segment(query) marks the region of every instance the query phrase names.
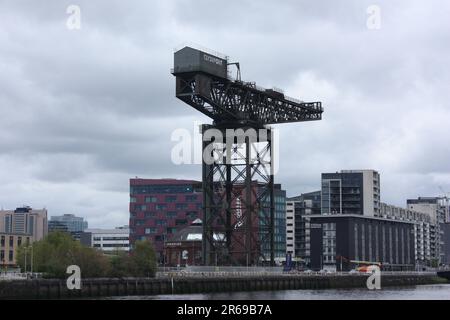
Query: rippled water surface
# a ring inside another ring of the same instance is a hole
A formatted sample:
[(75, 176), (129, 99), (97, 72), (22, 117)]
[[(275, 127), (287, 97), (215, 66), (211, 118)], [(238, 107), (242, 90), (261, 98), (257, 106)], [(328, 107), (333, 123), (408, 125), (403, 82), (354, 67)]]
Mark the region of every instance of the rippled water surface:
[(355, 300), (370, 300), (374, 299), (379, 300), (450, 300), (450, 284), (443, 284), (441, 285), (424, 285), (408, 287), (396, 287), (382, 288), (381, 290), (371, 291), (367, 289), (343, 289), (321, 290), (296, 290), (274, 291), (242, 292), (222, 293), (200, 294), (172, 295), (141, 296), (110, 297), (106, 299), (145, 300), (260, 300), (332, 300), (336, 299)]

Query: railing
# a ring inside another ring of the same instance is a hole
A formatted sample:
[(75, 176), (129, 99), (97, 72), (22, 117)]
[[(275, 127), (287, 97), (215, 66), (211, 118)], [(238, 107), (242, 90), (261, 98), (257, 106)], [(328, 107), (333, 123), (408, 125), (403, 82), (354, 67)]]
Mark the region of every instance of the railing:
[[(161, 272), (157, 272), (157, 277), (164, 278), (183, 278), (183, 277), (187, 278), (206, 277), (210, 278), (235, 277), (271, 277), (275, 276), (284, 277), (297, 277), (299, 276), (304, 277), (321, 276), (325, 277), (340, 276), (363, 276), (367, 277), (371, 273), (361, 272), (344, 272), (338, 271), (334, 272), (330, 271), (308, 271), (310, 272), (294, 271), (285, 272), (281, 270), (280, 272), (268, 271), (256, 271), (252, 270), (248, 271), (218, 271), (214, 272), (208, 271), (201, 271), (195, 272), (184, 269), (184, 270)], [(381, 271), (381, 276), (436, 276), (438, 272), (434, 271)]]
[(42, 277), (42, 274), (40, 273), (32, 273), (26, 272), (28, 273), (12, 272), (0, 272), (0, 280), (20, 280), (33, 279), (37, 279)]

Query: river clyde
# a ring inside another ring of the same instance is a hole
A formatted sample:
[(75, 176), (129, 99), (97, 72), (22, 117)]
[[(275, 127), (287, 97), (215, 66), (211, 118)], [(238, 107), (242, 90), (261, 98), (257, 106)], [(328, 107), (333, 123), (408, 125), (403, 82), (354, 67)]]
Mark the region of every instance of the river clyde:
[(344, 300), (450, 300), (450, 284), (439, 284), (437, 285), (421, 285), (406, 287), (387, 287), (380, 290), (356, 289), (335, 289), (313, 290), (292, 290), (270, 291), (237, 292), (223, 293), (197, 294), (184, 294), (166, 295), (144, 296), (130, 296), (108, 297), (102, 298), (110, 300), (337, 300), (335, 299)]

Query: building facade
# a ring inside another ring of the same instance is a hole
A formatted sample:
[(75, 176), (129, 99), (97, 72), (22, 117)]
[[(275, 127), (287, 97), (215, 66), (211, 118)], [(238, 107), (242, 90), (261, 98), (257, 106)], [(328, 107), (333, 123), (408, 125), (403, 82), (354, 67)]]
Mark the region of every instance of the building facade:
[(120, 227), (113, 229), (87, 229), (81, 233), (80, 239), (81, 243), (87, 246), (92, 247), (101, 251), (105, 253), (113, 253), (119, 251), (123, 251), (128, 252), (130, 249), (130, 244), (129, 237), (130, 231), (127, 225), (124, 227)]
[(311, 216), (311, 269), (316, 270), (328, 269), (334, 271), (348, 271), (361, 265), (378, 264), (384, 270), (413, 270), (415, 262), (414, 243), (414, 222), (400, 221), (355, 215), (341, 214), (343, 215), (325, 215)]
[(2, 271), (8, 268), (12, 267), (16, 267), (16, 260), (17, 248), (22, 245), (27, 246), (33, 242), (33, 236), (21, 233), (20, 234), (6, 233), (0, 232), (0, 266), (2, 267)]
[[(286, 252), (286, 241), (287, 237), (286, 222), (286, 191), (282, 189), (280, 184), (274, 184), (274, 251), (275, 263), (281, 264), (285, 260)], [(262, 251), (264, 256), (266, 260), (270, 260), (270, 243), (261, 240)], [(260, 211), (261, 219), (264, 217), (264, 214)]]
[(379, 213), (380, 197), (380, 177), (379, 173), (373, 170), (342, 170), (341, 172), (331, 173), (322, 173), (322, 189), (321, 199), (322, 203), (321, 208), (323, 215), (336, 214), (354, 214), (368, 216), (375, 216)]
[[(152, 242), (159, 256), (159, 260), (162, 265), (165, 261), (164, 250), (164, 243), (170, 239), (172, 235), (192, 224), (196, 219), (203, 218), (203, 202), (202, 183), (194, 180), (160, 179), (137, 179), (130, 179), (130, 242), (132, 247), (134, 242), (140, 239), (147, 239)], [(275, 260), (280, 261), (284, 259), (286, 250), (286, 193), (279, 184), (274, 184), (274, 232)], [(247, 234), (239, 221), (239, 212), (233, 212), (236, 226), (233, 246), (239, 251), (239, 246), (246, 241), (240, 241)], [(266, 225), (263, 219), (267, 220), (265, 209), (260, 209), (259, 213), (253, 217), (252, 228), (256, 232), (261, 231)], [(257, 234), (253, 235), (260, 244), (259, 250), (266, 259), (270, 259), (270, 242), (260, 234), (259, 240)], [(244, 206), (238, 203), (242, 198), (237, 196), (234, 206), (236, 211), (244, 210)], [(252, 194), (257, 195), (259, 186), (255, 183), (255, 190)], [(220, 231), (223, 226), (218, 225), (216, 229)], [(236, 255), (236, 260), (241, 258)], [(233, 191), (238, 194), (238, 190)], [(252, 245), (256, 245), (256, 241)]]
[(430, 226), (431, 248), (430, 247), (432, 266), (436, 266), (436, 267), (445, 263), (445, 243), (444, 226), (446, 219), (448, 209), (445, 204), (444, 199), (437, 197), (420, 197), (416, 199), (408, 199), (407, 202), (408, 209), (424, 213), (430, 217)]
[(321, 191), (314, 191), (316, 192), (305, 193), (296, 197), (288, 198), (286, 204), (286, 232), (287, 236), (286, 241), (286, 252), (291, 255), (293, 261), (295, 261), (297, 265), (301, 265), (307, 268), (310, 266), (311, 245), (310, 230), (310, 215), (321, 215)]
[(78, 217), (72, 214), (63, 214), (65, 215), (57, 216), (51, 216), (49, 223), (58, 223), (65, 226), (69, 232), (81, 232), (88, 228), (88, 222), (83, 219), (85, 218), (81, 217)]
[(173, 234), (185, 227), (189, 225), (195, 220), (202, 217), (202, 200), (201, 182), (190, 180), (164, 179), (130, 179), (130, 244), (132, 248), (135, 241), (146, 239), (152, 242), (158, 254), (160, 262), (163, 263), (164, 259), (164, 243)]
[(31, 235), (33, 241), (39, 241), (47, 235), (48, 231), (47, 210), (43, 209), (38, 210), (27, 207), (20, 207), (13, 210), (0, 210), (0, 232), (14, 234)]
[(174, 234), (164, 243), (165, 265), (171, 267), (177, 267), (182, 266), (182, 267), (202, 264), (202, 241), (203, 231), (202, 222), (200, 219), (196, 219), (191, 225), (181, 229)]

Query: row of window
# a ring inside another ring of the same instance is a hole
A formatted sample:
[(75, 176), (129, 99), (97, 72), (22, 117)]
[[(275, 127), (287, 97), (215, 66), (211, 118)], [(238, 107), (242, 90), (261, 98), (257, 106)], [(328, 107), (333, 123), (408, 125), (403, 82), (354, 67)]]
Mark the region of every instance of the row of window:
[[(145, 220), (139, 219), (134, 221), (134, 225), (137, 226), (143, 226), (147, 224), (148, 222), (152, 222), (152, 220)], [(175, 221), (175, 225), (180, 226), (184, 226), (188, 224), (188, 220), (186, 219), (176, 219)], [(167, 220), (157, 219), (158, 220), (153, 220), (156, 226), (164, 226), (168, 224), (168, 222)]]
[[(195, 195), (187, 195), (182, 198), (181, 200), (181, 196), (170, 195), (172, 196), (168, 196), (164, 197), (164, 202), (171, 203), (178, 202), (176, 201), (196, 202), (199, 200), (199, 196)], [(147, 196), (143, 198), (146, 203), (154, 203), (158, 202), (158, 201), (157, 197), (153, 196)], [(130, 197), (130, 201), (131, 203), (135, 203), (137, 202), (137, 198), (133, 196)]]
[[(1, 247), (5, 247), (6, 243), (6, 237), (8, 236), (1, 236), (0, 239), (0, 245)], [(9, 247), (13, 247), (14, 245), (14, 236), (9, 236), (8, 239), (9, 243)], [(18, 237), (17, 238), (17, 246), (20, 246), (22, 243), (22, 237), (20, 236)], [(29, 243), (30, 239), (29, 237), (26, 237), (26, 242)]]
[(124, 241), (129, 240), (129, 237), (127, 236), (123, 236), (125, 237), (94, 237), (94, 241)]
[[(184, 213), (174, 211), (171, 211), (167, 212), (163, 212), (162, 215), (167, 218), (170, 219), (179, 217)], [(189, 211), (185, 213), (185, 217), (192, 220), (196, 219), (199, 215), (197, 211)], [(144, 218), (156, 218), (158, 214), (158, 212), (151, 211), (149, 212), (145, 212), (144, 214)], [(137, 216), (137, 212), (131, 212), (131, 217), (134, 218)]]
[[(136, 211), (146, 211), (147, 209), (151, 209), (151, 207), (147, 205), (144, 205), (136, 204), (131, 207)], [(176, 203), (175, 207), (177, 211), (178, 210), (185, 210), (189, 208), (189, 205), (186, 203)], [(155, 210), (166, 210), (168, 209), (168, 205), (166, 204), (156, 204), (154, 207)], [(197, 204), (196, 208), (200, 209), (202, 208), (202, 204), (198, 203), (200, 204)]]

